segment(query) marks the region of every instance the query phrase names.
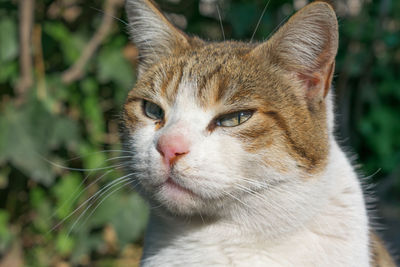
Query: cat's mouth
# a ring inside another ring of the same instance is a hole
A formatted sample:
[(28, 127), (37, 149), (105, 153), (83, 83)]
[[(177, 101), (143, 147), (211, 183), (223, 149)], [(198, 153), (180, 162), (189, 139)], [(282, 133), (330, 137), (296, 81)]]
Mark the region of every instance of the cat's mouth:
[(170, 177), (168, 177), (166, 181), (162, 184), (163, 189), (173, 194), (181, 194), (179, 195), (186, 194), (192, 196), (193, 196), (197, 195), (191, 190), (185, 187)]

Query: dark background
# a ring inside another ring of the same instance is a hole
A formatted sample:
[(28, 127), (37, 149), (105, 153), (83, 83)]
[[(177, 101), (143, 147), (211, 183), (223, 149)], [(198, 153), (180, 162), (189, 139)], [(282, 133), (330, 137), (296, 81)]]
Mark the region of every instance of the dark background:
[[(122, 0), (89, 1), (79, 0), (0, 0), (0, 266), (93, 266), (131, 266), (136, 264), (140, 256), (143, 231), (148, 215), (148, 209), (145, 203), (122, 183), (107, 184), (123, 176), (120, 164), (118, 130), (119, 115), (126, 93), (134, 86), (137, 50), (128, 39)], [(400, 247), (400, 20), (400, 1), (394, 0), (341, 0), (332, 2), (338, 13), (340, 29), (340, 46), (336, 64), (335, 86), (338, 140), (354, 161), (364, 182), (368, 199), (375, 198), (370, 208), (381, 233), (395, 253)], [(212, 0), (165, 0), (157, 1), (173, 22), (188, 33), (198, 35), (209, 40), (223, 40), (217, 8), (218, 4), (226, 39), (249, 41), (266, 4), (266, 0), (222, 0), (217, 2)], [(265, 40), (293, 13), (308, 2), (304, 0), (284, 1), (271, 0), (255, 34), (254, 40)], [(69, 168), (86, 169), (82, 171)]]

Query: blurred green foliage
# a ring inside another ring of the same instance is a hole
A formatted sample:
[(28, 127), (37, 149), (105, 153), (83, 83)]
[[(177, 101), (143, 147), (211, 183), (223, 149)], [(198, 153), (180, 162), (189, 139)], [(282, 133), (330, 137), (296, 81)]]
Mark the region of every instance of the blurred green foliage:
[[(120, 183), (108, 187), (109, 191), (96, 198), (91, 196), (109, 183), (124, 175), (117, 157), (121, 148), (118, 139), (118, 116), (127, 92), (133, 87), (135, 80), (135, 48), (129, 44), (126, 26), (115, 18), (110, 33), (84, 67), (82, 77), (70, 83), (63, 81), (63, 73), (77, 61), (104, 17), (97, 9), (103, 9), (104, 1), (56, 0), (36, 0), (32, 43), (33, 83), (23, 95), (16, 90), (20, 76), (19, 27), (18, 10), (21, 2), (0, 0), (0, 261), (17, 248), (26, 266), (61, 266), (67, 262), (72, 265), (87, 265), (91, 262), (101, 266), (133, 266), (140, 254), (140, 245), (148, 214), (147, 206), (136, 193)], [(365, 2), (357, 12), (349, 12), (344, 1), (337, 2), (340, 24), (340, 48), (337, 60), (335, 85), (336, 89), (337, 117), (339, 139), (360, 156), (361, 169), (364, 174), (370, 175), (380, 170), (371, 181), (390, 185), (382, 194), (397, 206), (400, 200), (400, 2), (391, 0)], [(158, 1), (164, 12), (184, 15), (185, 20), (181, 27), (188, 32), (210, 40), (223, 40), (215, 1)], [(219, 1), (224, 32), (227, 39), (249, 40), (267, 1), (257, 0)], [(296, 1), (271, 1), (253, 40), (264, 40), (295, 11)], [(115, 14), (116, 18), (124, 18), (121, 5)], [(94, 169), (84, 172), (73, 169)]]

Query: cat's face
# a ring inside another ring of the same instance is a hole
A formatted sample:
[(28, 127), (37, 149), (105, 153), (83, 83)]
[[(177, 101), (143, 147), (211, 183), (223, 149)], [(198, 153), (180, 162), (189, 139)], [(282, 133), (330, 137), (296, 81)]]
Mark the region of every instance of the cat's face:
[[(129, 95), (124, 108), (124, 132), (126, 148), (133, 151), (130, 170), (136, 173), (140, 188), (147, 197), (167, 208), (170, 212), (187, 215), (193, 214), (216, 215), (234, 203), (248, 205), (246, 198), (261, 194), (284, 183), (296, 183), (323, 170), (329, 149), (326, 105), (325, 98), (330, 85), (337, 43), (336, 18), (328, 5), (321, 3), (300, 12), (268, 41), (259, 45), (234, 42), (206, 43), (196, 38), (190, 38), (177, 30), (147, 1), (127, 1), (127, 8), (132, 28), (132, 34), (142, 56), (138, 82)], [(316, 21), (322, 23), (314, 25), (315, 29), (303, 29)], [(326, 14), (316, 19), (315, 15), (321, 13), (321, 8)]]

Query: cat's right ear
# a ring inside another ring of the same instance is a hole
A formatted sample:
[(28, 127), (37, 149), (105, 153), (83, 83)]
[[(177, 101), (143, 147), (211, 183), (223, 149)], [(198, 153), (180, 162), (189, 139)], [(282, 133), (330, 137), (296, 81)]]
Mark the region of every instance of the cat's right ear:
[(330, 88), (334, 69), (336, 55), (338, 47), (338, 25), (336, 16), (332, 7), (328, 3), (316, 1), (310, 4), (300, 10), (266, 42), (256, 47), (251, 53), (258, 58), (264, 58), (268, 57), (271, 61), (287, 69), (301, 85), (302, 93), (305, 94), (309, 101), (319, 101), (325, 98)]
[(129, 30), (130, 36), (133, 42), (137, 47), (139, 51), (139, 66), (138, 70), (139, 74), (146, 70), (150, 66), (158, 61), (162, 56), (166, 56), (172, 53), (189, 47), (191, 41), (189, 37), (174, 26), (167, 19), (160, 11), (151, 0), (127, 0), (125, 6), (129, 23)]

